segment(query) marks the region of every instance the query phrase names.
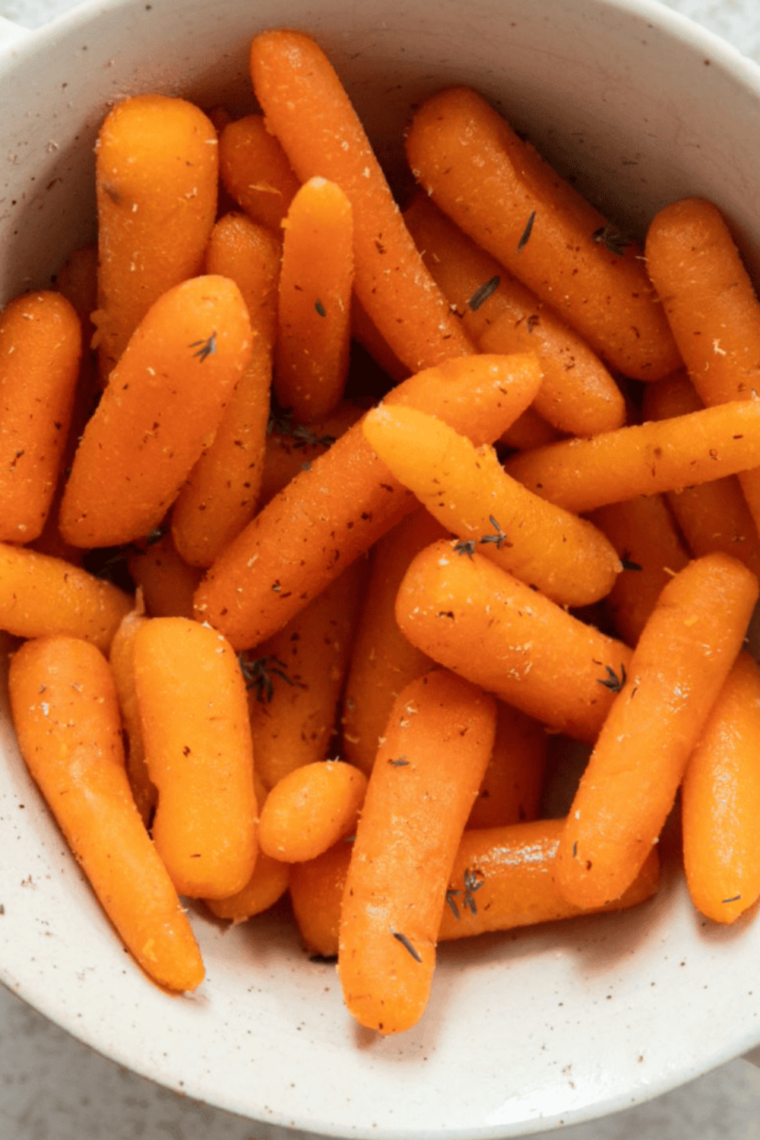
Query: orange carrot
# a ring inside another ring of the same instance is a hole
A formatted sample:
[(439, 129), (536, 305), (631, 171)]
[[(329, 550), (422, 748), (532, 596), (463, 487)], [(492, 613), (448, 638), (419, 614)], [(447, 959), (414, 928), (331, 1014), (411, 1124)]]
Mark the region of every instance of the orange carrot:
[(532, 406), (531, 406), (505, 431), (498, 442), (506, 448), (517, 450), (524, 450), (554, 442), (562, 436), (546, 421), (541, 418)]
[(201, 898), (228, 897), (244, 887), (253, 873), (257, 853), (256, 826), (257, 808), (253, 777), (253, 752), (248, 721), (245, 686), (235, 653), (220, 634), (209, 627), (183, 618), (153, 618), (138, 630), (134, 644), (135, 684), (150, 777), (159, 792), (153, 827), (154, 841), (180, 894)]
[[(255, 646), (283, 625), (349, 564), (413, 508), (416, 499), (399, 484), (372, 451), (363, 434), (359, 422), (267, 504), (213, 564), (196, 595), (196, 615), (224, 633), (239, 650)], [(497, 438), (531, 400), (541, 380), (535, 357), (492, 357), (481, 355), (457, 359), (415, 375), (387, 395), (386, 402), (413, 405), (441, 417), (479, 444)]]
[(393, 199), (391, 191), (362, 126), (339, 79), (326, 56), (308, 35), (286, 29), (272, 29), (253, 38), (250, 60), (254, 90), (264, 112), (267, 127), (279, 139), (301, 183), (318, 174), (337, 183), (346, 194), (353, 209), (355, 244), (355, 288), (362, 305), (395, 354), (414, 372), (475, 351), (423, 263)]
[(160, 522), (194, 464), (213, 437), (227, 402), (252, 353), (250, 323), (242, 296), (233, 281), (217, 276), (203, 276), (187, 281), (165, 293), (150, 309), (131, 339), (79, 444), (61, 506), (60, 530), (70, 543), (87, 548), (123, 544), (147, 535)]
[(99, 131), (96, 154), (99, 266), (98, 279), (97, 342), (102, 377), (106, 378), (123, 353), (132, 334), (156, 300), (169, 289), (201, 272), (205, 247), (214, 222), (217, 201), (218, 143), (214, 126), (200, 110), (185, 100), (149, 94), (125, 99), (111, 110)]
[(229, 897), (204, 900), (207, 907), (215, 917), (238, 923), (246, 920), (269, 909), (288, 891), (291, 869), (290, 865), (272, 858), (260, 849), (257, 856), (253, 873), (247, 884), (239, 891)]
[(667, 584), (637, 643), (624, 684), (607, 717), (570, 808), (557, 857), (556, 872), (558, 886), (568, 900), (584, 907), (598, 906), (620, 897), (635, 877), (664, 826), (689, 759), (722, 686), (740, 650), (758, 594), (758, 580), (742, 563), (718, 552), (692, 562)]
[(202, 577), (202, 569), (187, 565), (176, 550), (170, 531), (136, 549), (128, 558), (129, 573), (142, 594), (146, 612), (149, 617), (192, 617), (194, 593)]
[(485, 828), (509, 825), (537, 818), (539, 810), (547, 758), (547, 737), (544, 726), (518, 709), (498, 700), (496, 734), (492, 754), (467, 823), (467, 828)]
[(595, 739), (614, 698), (614, 693), (630, 664), (631, 649), (585, 624), (476, 552), (471, 558), (455, 552), (447, 540), (432, 544), (413, 559), (399, 590), (395, 615), (402, 633), (431, 658), (556, 730), (587, 743)]
[(303, 942), (310, 955), (322, 958), (337, 958), (339, 945), (339, 932), (341, 905), (352, 852), (353, 842), (341, 840), (315, 859), (292, 865), (289, 886), (290, 898), (295, 919)]
[(126, 770), (135, 803), (146, 827), (150, 826), (157, 799), (156, 789), (149, 777), (145, 756), (145, 748), (135, 686), (134, 655), (134, 643), (137, 632), (150, 619), (136, 606), (121, 622), (112, 640), (108, 656), (116, 689), (126, 745)]
[(399, 358), (385, 340), (364, 308), (354, 292), (352, 299), (351, 324), (352, 336), (364, 349), (372, 359), (388, 377), (393, 384), (398, 384), (409, 377), (411, 371)]
[(111, 672), (102, 654), (93, 645), (75, 638), (53, 637), (26, 642), (11, 659), (9, 686), (14, 723), (22, 756), (100, 902), (124, 942), (142, 968), (160, 984), (177, 991), (192, 990), (202, 981), (204, 972), (199, 950), (176, 892), (134, 805), (125, 770), (118, 702)]
[(260, 813), (259, 840), (261, 851), (286, 863), (304, 862), (322, 854), (340, 840), (354, 832), (367, 788), (367, 777), (353, 765), (337, 760), (311, 763), (298, 768), (282, 778), (270, 791)]
[(278, 140), (267, 130), (261, 114), (255, 113), (233, 121), (224, 127), (219, 137), (219, 166), (221, 183), (225, 190), (254, 223), (265, 226), (279, 235), (280, 227), (300, 184)]
[(398, 1033), (416, 1024), (424, 1012), (432, 985), (437, 938), (447, 887), (458, 844), (493, 746), (496, 712), (493, 700), (465, 681), (444, 670), (435, 670), (407, 686), (394, 704), (386, 735), (371, 776), (357, 830), (343, 898), (339, 939), (339, 975), (347, 1008), (360, 1023), (383, 1034)]
[(406, 139), (407, 156), (414, 175), (439, 206), (468, 234), (580, 333), (599, 356), (625, 375), (643, 380), (655, 380), (678, 368), (680, 357), (635, 243), (623, 240), (610, 223), (542, 160), (474, 90), (455, 86), (432, 96), (417, 110)]
[(308, 425), (297, 423), (287, 411), (282, 413), (274, 412), (269, 420), (259, 499), (260, 506), (264, 505), (303, 469), (307, 469), (316, 457), (324, 452), (360, 418), (366, 409), (354, 402), (348, 400), (342, 402), (332, 415)]

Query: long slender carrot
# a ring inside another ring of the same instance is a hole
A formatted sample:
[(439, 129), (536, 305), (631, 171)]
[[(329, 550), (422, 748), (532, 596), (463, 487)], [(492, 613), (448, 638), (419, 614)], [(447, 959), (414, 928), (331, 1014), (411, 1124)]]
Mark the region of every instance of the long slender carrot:
[[(213, 564), (196, 595), (196, 615), (222, 631), (239, 650), (255, 646), (283, 625), (352, 561), (412, 509), (416, 502), (374, 454), (361, 429), (361, 420), (268, 503)], [(411, 377), (386, 397), (387, 402), (412, 404), (441, 417), (478, 443), (493, 441), (531, 401), (541, 379), (535, 357), (492, 357), (480, 355), (454, 360)]]
[(318, 174), (339, 184), (352, 204), (355, 240), (355, 288), (364, 308), (397, 356), (414, 372), (475, 351), (423, 263), (393, 199), (390, 188), (342, 83), (321, 48), (308, 35), (286, 29), (272, 29), (253, 38), (250, 60), (253, 88), (264, 112), (267, 127), (279, 139), (301, 183)]
[(261, 810), (259, 824), (260, 849), (271, 857), (289, 863), (302, 862), (315, 858), (355, 830), (367, 787), (367, 778), (361, 770), (345, 762), (327, 760), (304, 765), (285, 776), (271, 789)]
[(492, 754), (467, 823), (468, 828), (485, 828), (509, 825), (538, 818), (547, 760), (547, 736), (544, 726), (515, 707), (498, 700), (496, 732)]
[(739, 653), (758, 594), (758, 580), (742, 563), (718, 552), (693, 561), (668, 583), (639, 639), (627, 673), (627, 679), (608, 714), (569, 811), (557, 858), (556, 877), (561, 892), (571, 901), (587, 908), (619, 898), (635, 877), (663, 828), (691, 753), (700, 736), (711, 709)]
[(416, 112), (406, 138), (407, 156), (414, 175), (442, 209), (464, 230), (583, 336), (595, 352), (625, 375), (643, 380), (658, 379), (678, 367), (681, 359), (635, 243), (625, 241), (602, 215), (563, 181), (478, 93), (466, 87), (452, 87), (430, 97)]
[(160, 984), (179, 991), (195, 989), (202, 981), (204, 972), (200, 952), (175, 889), (151, 841), (133, 801), (125, 770), (118, 702), (108, 662), (94, 646), (77, 638), (53, 637), (26, 642), (11, 658), (9, 685), (14, 724), (23, 757), (100, 902), (136, 961)]
[(356, 834), (344, 892), (340, 924), (338, 969), (346, 1006), (360, 1023), (383, 1034), (400, 1032), (416, 1024), (425, 1011), (433, 978), (436, 944), (448, 881), (459, 842), (493, 745), (496, 712), (493, 700), (465, 681), (444, 670), (435, 670), (407, 686), (394, 704), (385, 740), (372, 772)]
[(266, 128), (263, 115), (254, 113), (232, 121), (222, 129), (219, 139), (219, 171), (221, 184), (230, 196), (254, 223), (265, 226), (279, 236), (281, 224), (300, 184), (279, 142)]

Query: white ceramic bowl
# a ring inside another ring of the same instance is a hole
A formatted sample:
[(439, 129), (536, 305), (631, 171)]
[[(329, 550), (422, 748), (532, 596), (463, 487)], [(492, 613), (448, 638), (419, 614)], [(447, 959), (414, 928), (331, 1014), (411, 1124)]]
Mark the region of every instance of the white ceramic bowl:
[[(358, 1030), (344, 1010), (333, 966), (308, 963), (290, 926), (271, 916), (232, 930), (194, 918), (209, 976), (194, 998), (171, 998), (153, 987), (126, 957), (23, 770), (5, 706), (0, 711), (0, 839), (3, 865), (0, 978), (42, 1013), (114, 1060), (171, 1088), (255, 1119), (335, 1136), (418, 1139), (516, 1136), (624, 1108), (694, 1077), (760, 1044), (760, 922), (751, 914), (730, 930), (713, 927), (696, 916), (677, 875), (668, 875), (658, 899), (637, 911), (443, 947), (430, 1009), (418, 1029), (402, 1037), (380, 1040)], [(246, 65), (248, 39), (259, 29), (284, 22), (316, 34), (336, 64), (390, 169), (401, 170), (399, 141), (410, 104), (448, 81), (474, 84), (625, 227), (641, 230), (655, 209), (680, 195), (709, 195), (725, 210), (753, 268), (760, 271), (760, 70), (686, 20), (647, 0), (394, 0), (394, 4), (340, 0), (100, 0), (33, 34), (0, 23), (0, 300), (46, 282), (68, 253), (93, 235), (92, 139), (111, 101), (130, 93), (155, 89), (242, 108), (250, 104)]]

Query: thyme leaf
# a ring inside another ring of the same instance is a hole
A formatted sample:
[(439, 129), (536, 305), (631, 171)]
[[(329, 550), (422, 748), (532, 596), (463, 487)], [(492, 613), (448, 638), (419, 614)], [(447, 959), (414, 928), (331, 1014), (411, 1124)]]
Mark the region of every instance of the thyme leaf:
[(198, 349), (198, 351), (194, 352), (193, 356), (199, 359), (202, 364), (209, 356), (216, 354), (216, 340), (217, 334), (215, 329), (206, 340), (199, 340), (191, 343), (188, 347)]
[(409, 953), (417, 962), (421, 962), (422, 959), (419, 953), (406, 935), (400, 932), (390, 931), (395, 939), (400, 942)]
[(531, 212), (524, 230), (517, 245), (517, 252), (520, 253), (526, 246), (530, 238), (535, 220), (536, 214), (535, 210)]
[(619, 677), (609, 665), (605, 666), (607, 674), (607, 678), (597, 678), (598, 682), (609, 689), (614, 692), (620, 692), (626, 683), (627, 677), (625, 667), (621, 662)]
[(476, 290), (468, 301), (468, 306), (471, 311), (475, 311), (484, 303), (488, 300), (500, 285), (500, 276), (496, 275), (480, 286)]

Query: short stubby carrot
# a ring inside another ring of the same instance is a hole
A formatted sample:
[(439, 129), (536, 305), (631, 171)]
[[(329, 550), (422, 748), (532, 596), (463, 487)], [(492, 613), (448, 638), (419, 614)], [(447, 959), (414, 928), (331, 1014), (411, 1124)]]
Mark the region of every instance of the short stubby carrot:
[(467, 828), (481, 828), (503, 826), (537, 818), (541, 802), (548, 754), (546, 729), (538, 721), (503, 701), (498, 701), (496, 732), (492, 754), (467, 823)]
[(221, 184), (229, 195), (253, 222), (267, 227), (278, 236), (282, 222), (300, 185), (279, 142), (266, 128), (263, 115), (254, 113), (227, 123), (219, 135), (219, 171)]
[(245, 685), (236, 655), (222, 636), (209, 627), (185, 618), (153, 618), (138, 630), (134, 644), (135, 684), (149, 774), (159, 793), (153, 828), (154, 841), (180, 893), (197, 898), (226, 897), (243, 888), (253, 873), (258, 849), (256, 835), (257, 802), (254, 788), (253, 757)]
[(254, 90), (265, 116), (266, 124), (282, 145), (300, 182), (319, 175), (338, 184), (351, 202), (354, 223), (355, 289), (366, 311), (397, 356), (414, 372), (475, 350), (423, 262), (406, 227), (367, 136), (337, 74), (321, 48), (307, 34), (287, 29), (270, 29), (252, 39), (250, 62)]
[[(268, 503), (211, 566), (196, 595), (195, 614), (223, 632), (239, 650), (253, 647), (282, 627), (349, 564), (415, 507), (416, 501), (374, 454), (358, 422)], [(530, 402), (541, 381), (539, 365), (533, 356), (494, 357), (478, 355), (459, 358), (417, 374), (388, 393), (386, 403), (409, 404), (439, 416), (478, 444), (494, 441)]]
[(733, 923), (760, 897), (760, 852), (757, 841), (760, 811), (760, 669), (749, 653), (741, 652), (715, 702), (698, 744), (688, 762), (681, 789), (681, 811), (684, 865), (691, 898), (700, 912), (718, 923)]
[(146, 614), (151, 617), (193, 617), (193, 598), (202, 576), (202, 570), (185, 562), (178, 553), (170, 531), (166, 531), (132, 551), (128, 558), (128, 570), (143, 599)]
[(57, 485), (73, 409), (82, 352), (81, 323), (73, 306), (60, 294), (49, 290), (21, 295), (10, 302), (0, 315), (0, 540), (27, 544), (39, 537), (46, 522)]
[(22, 638), (35, 638), (47, 635), (67, 635), (87, 640), (106, 653), (121, 621), (134, 606), (134, 599), (115, 585), (57, 557), (40, 553), (14, 544), (0, 544), (0, 629)]
[(108, 663), (96, 647), (77, 638), (51, 637), (28, 641), (12, 656), (8, 685), (14, 722), (22, 756), (109, 919), (140, 966), (158, 983), (175, 991), (194, 990), (203, 979), (204, 970), (198, 946), (175, 889), (134, 804), (125, 769), (118, 700)]
[(478, 553), (459, 554), (447, 540), (430, 545), (413, 559), (399, 590), (395, 614), (402, 633), (432, 659), (554, 729), (586, 743), (594, 741), (629, 668), (631, 651), (626, 645), (579, 620)]
[(205, 114), (188, 101), (157, 94), (144, 94), (123, 100), (110, 111), (99, 131), (96, 149), (96, 182), (98, 221), (98, 311), (94, 314), (101, 373), (104, 381), (119, 359), (135, 329), (158, 298), (169, 289), (201, 272), (205, 247), (216, 215), (218, 172), (218, 142), (215, 129)]
[(624, 683), (606, 719), (569, 810), (555, 866), (558, 886), (568, 900), (584, 907), (600, 905), (620, 897), (634, 879), (658, 838), (672, 807), (690, 755), (741, 648), (758, 594), (758, 580), (741, 562), (718, 552), (690, 562), (665, 588), (638, 641)]
[(259, 843), (262, 852), (287, 863), (304, 862), (322, 854), (340, 840), (354, 832), (367, 788), (367, 777), (356, 766), (337, 760), (328, 760), (304, 765), (285, 776), (271, 789), (261, 810), (259, 824)]
[(441, 524), (461, 539), (458, 549), (469, 552), (476, 550), (559, 604), (579, 607), (598, 601), (609, 593), (620, 571), (620, 560), (608, 539), (589, 522), (542, 499), (505, 472), (493, 446), (476, 446), (442, 421), (411, 407), (380, 406), (368, 412), (363, 421), (363, 432), (383, 462)]
[(89, 548), (123, 544), (148, 535), (159, 523), (206, 446), (212, 441), (226, 405), (251, 356), (251, 323), (240, 291), (231, 279), (205, 274), (170, 289), (152, 306), (131, 339), (79, 444), (61, 504), (59, 524), (63, 536), (74, 545)]
[(287, 893), (290, 882), (291, 865), (272, 858), (260, 849), (257, 856), (253, 873), (247, 884), (239, 891), (229, 897), (204, 900), (206, 906), (215, 917), (235, 923), (246, 921), (250, 918), (267, 910)]
[(385, 1035), (402, 1031), (416, 1024), (424, 1013), (432, 986), (438, 934), (448, 882), (460, 839), (492, 749), (496, 716), (495, 702), (476, 687), (445, 670), (434, 670), (404, 688), (395, 701), (384, 741), (370, 777), (346, 879), (340, 921), (338, 970), (346, 1006), (359, 1023)]
[(416, 111), (406, 138), (408, 162), (420, 184), (458, 225), (582, 335), (604, 361), (627, 376), (642, 380), (656, 380), (678, 367), (681, 358), (645, 268), (638, 245), (625, 239), (602, 215), (556, 174), (479, 94), (467, 87), (452, 87), (433, 95)]

